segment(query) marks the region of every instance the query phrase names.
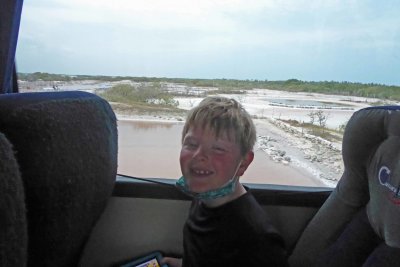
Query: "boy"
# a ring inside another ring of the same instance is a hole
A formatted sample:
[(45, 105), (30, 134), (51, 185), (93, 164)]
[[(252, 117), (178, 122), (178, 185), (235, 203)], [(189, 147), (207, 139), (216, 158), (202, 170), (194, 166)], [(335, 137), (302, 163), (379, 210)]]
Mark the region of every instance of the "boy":
[(222, 97), (207, 97), (196, 107), (190, 111), (182, 133), (182, 147), (180, 155), (180, 163), (183, 176), (178, 181), (176, 185), (186, 193), (194, 197), (187, 221), (184, 227), (184, 252), (183, 259), (165, 258), (163, 262), (172, 267), (180, 266), (187, 267), (199, 266), (203, 267), (222, 266), (288, 266), (282, 238), (272, 226), (263, 210), (248, 190), (238, 181), (252, 161), (254, 156), (253, 149), (256, 139), (255, 127), (250, 116), (236, 100)]

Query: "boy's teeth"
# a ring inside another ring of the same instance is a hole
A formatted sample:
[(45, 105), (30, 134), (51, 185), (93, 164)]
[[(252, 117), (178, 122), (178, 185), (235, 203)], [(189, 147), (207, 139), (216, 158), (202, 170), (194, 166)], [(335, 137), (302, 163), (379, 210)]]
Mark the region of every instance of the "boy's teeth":
[(210, 172), (209, 171), (199, 170), (195, 170), (195, 173), (203, 175), (205, 174), (209, 174)]

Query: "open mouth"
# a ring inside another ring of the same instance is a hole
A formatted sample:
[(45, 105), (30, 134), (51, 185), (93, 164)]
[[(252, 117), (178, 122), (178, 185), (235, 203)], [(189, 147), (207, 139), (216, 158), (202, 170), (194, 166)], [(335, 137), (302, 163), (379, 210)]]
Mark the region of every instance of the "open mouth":
[(196, 176), (207, 176), (212, 174), (213, 172), (208, 170), (200, 169), (191, 169), (191, 173)]

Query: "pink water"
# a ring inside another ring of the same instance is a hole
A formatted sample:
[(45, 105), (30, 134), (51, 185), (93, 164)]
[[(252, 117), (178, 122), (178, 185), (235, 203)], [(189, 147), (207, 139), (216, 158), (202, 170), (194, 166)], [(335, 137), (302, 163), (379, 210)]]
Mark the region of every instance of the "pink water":
[[(183, 127), (183, 122), (166, 122), (136, 121), (118, 120), (119, 142), (119, 160), (118, 173), (128, 175), (139, 177), (154, 178), (177, 178), (181, 176), (179, 160), (181, 132)], [(249, 167), (245, 174), (240, 180), (244, 182), (291, 185), (318, 186), (324, 185), (304, 170), (289, 165), (285, 165), (271, 161), (268, 155), (261, 151), (256, 149), (254, 161)]]

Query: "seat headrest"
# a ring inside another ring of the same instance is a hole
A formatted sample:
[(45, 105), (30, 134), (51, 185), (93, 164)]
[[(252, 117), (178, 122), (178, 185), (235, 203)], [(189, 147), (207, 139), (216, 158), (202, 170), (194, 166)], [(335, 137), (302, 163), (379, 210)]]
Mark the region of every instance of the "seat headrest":
[(369, 195), (367, 170), (376, 151), (379, 146), (388, 137), (389, 125), (387, 122), (389, 114), (395, 112), (392, 107), (379, 107), (363, 109), (355, 112), (347, 124), (343, 138), (342, 147), (342, 154), (345, 170), (336, 188), (336, 191), (343, 202), (352, 207), (360, 207), (365, 205), (369, 200)]
[(400, 236), (399, 234), (400, 224), (400, 136), (400, 106), (396, 109), (380, 109), (383, 117), (380, 129), (380, 134), (384, 139), (378, 143), (367, 168), (367, 172), (369, 188), (370, 200), (367, 206), (367, 213), (369, 221), (375, 232), (380, 238), (384, 240), (386, 244), (392, 247), (400, 248)]
[(345, 168), (345, 175), (343, 176), (336, 189), (340, 197), (346, 202), (352, 205), (359, 206), (367, 205), (367, 215), (372, 227), (375, 231), (389, 246), (396, 247), (400, 247), (400, 237), (397, 232), (400, 226), (400, 195), (399, 191), (400, 179), (400, 106), (386, 106), (362, 109), (354, 114), (348, 124), (343, 139), (343, 157)]
[(0, 95), (0, 129), (13, 144), (25, 187), (29, 237), (28, 254), (28, 266), (77, 266), (80, 254), (94, 224), (102, 212), (108, 199), (111, 195), (116, 177), (117, 165), (117, 135), (116, 118), (108, 102), (93, 94), (82, 92), (51, 92), (47, 93), (31, 93)]
[(338, 184), (327, 200), (307, 226), (299, 240), (290, 258), (290, 266), (310, 266), (328, 246), (334, 243), (358, 211), (366, 206), (368, 218), (375, 232), (391, 246), (399, 247), (399, 237), (398, 233), (400, 218), (400, 211), (394, 193), (398, 188), (400, 181), (399, 168), (400, 160), (399, 156), (400, 152), (399, 138), (400, 134), (400, 106), (384, 106), (362, 109), (354, 113), (347, 124), (343, 138), (342, 147), (342, 153), (345, 170)]

